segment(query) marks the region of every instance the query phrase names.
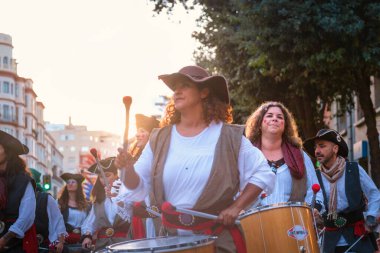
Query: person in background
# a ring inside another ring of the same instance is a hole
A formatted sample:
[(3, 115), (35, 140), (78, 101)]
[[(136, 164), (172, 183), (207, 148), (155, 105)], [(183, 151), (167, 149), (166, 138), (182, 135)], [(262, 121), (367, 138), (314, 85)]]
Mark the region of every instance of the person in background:
[(68, 252), (67, 246), (66, 248), (64, 244), (65, 242), (65, 237), (68, 235), (66, 229), (63, 218), (56, 201), (49, 193), (43, 191), (43, 189), (40, 184), (41, 173), (35, 169), (29, 168), (37, 185), (36, 192), (36, 202), (35, 223), (36, 227), (37, 237), (39, 241), (39, 252), (47, 252), (51, 251), (59, 253), (63, 252), (66, 253)]
[[(318, 183), (318, 181), (312, 161), (306, 153), (302, 151), (302, 141), (299, 136), (296, 124), (293, 116), (289, 111), (281, 102), (270, 101), (262, 104), (254, 111), (248, 119), (246, 125), (246, 135), (253, 145), (260, 149), (266, 158), (269, 165), (276, 174), (276, 183), (272, 194), (263, 194), (260, 204), (265, 205), (288, 202), (307, 202), (310, 206), (313, 196), (312, 185)], [(315, 211), (317, 216), (323, 207), (323, 195), (319, 191), (316, 196)]]
[[(348, 152), (348, 147), (342, 136), (336, 130), (330, 129), (321, 129), (314, 138), (307, 139), (304, 143), (305, 150), (319, 161), (320, 166), (317, 171), (318, 178), (324, 198), (324, 203), (326, 210), (322, 215), (324, 220), (325, 230), (323, 245), (323, 253), (344, 252), (354, 245), (350, 250), (359, 253), (375, 252), (375, 248), (366, 232), (365, 224), (368, 230), (373, 230), (376, 226), (376, 218), (380, 204), (380, 194), (375, 184), (362, 167), (356, 162), (351, 162), (347, 160)], [(363, 212), (366, 208), (364, 196), (367, 200), (366, 220), (364, 217)]]
[[(227, 82), (225, 78), (219, 75), (209, 75), (206, 70), (198, 66), (186, 66), (176, 73), (158, 76), (168, 87), (174, 91), (173, 97), (167, 106), (161, 129), (153, 130), (150, 139), (138, 161), (134, 164), (133, 160), (127, 150), (119, 149), (119, 154), (116, 161), (117, 167), (125, 170), (126, 175), (124, 183), (131, 193), (130, 198), (136, 201), (143, 201), (148, 194), (152, 192), (151, 204), (158, 207), (162, 207), (163, 215), (166, 207), (163, 203), (168, 202), (175, 206), (213, 214), (218, 216), (217, 222), (204, 229), (219, 236), (216, 242), (217, 252), (234, 252), (245, 249), (244, 241), (234, 223), (240, 212), (250, 203), (255, 200), (262, 190), (270, 192), (274, 183), (275, 175), (270, 169), (263, 154), (248, 141), (243, 135), (244, 127), (228, 124), (232, 122), (232, 110), (230, 103)], [(175, 230), (179, 235), (198, 233), (205, 231), (195, 231), (195, 226), (209, 224), (209, 220), (195, 218), (191, 220), (174, 218), (167, 213), (168, 219), (173, 218), (172, 222), (164, 223), (165, 227), (180, 228)], [(235, 198), (240, 189), (241, 194)]]
[[(68, 235), (65, 240), (70, 252), (74, 252), (80, 242), (81, 236), (81, 228), (87, 216), (91, 206), (86, 200), (82, 186), (84, 178), (81, 174), (63, 173), (60, 177), (64, 180), (66, 184), (61, 190), (58, 195), (58, 204), (63, 217)], [(79, 251), (81, 247), (79, 247)]]
[[(135, 114), (136, 123), (136, 127), (137, 131), (135, 137), (135, 141), (130, 145), (129, 152), (135, 161), (137, 161), (149, 140), (150, 135), (153, 129), (159, 127), (159, 121), (155, 117), (151, 116), (149, 117), (142, 114)], [(159, 231), (155, 231), (155, 227), (152, 219), (152, 215), (145, 210), (144, 206), (150, 206), (150, 199), (148, 195), (145, 199), (145, 202), (139, 203), (135, 207), (133, 211), (134, 218), (142, 218), (145, 223), (145, 238), (154, 238)], [(139, 219), (133, 223), (132, 229), (136, 231), (139, 226)], [(136, 208), (137, 206), (141, 206), (141, 208)]]
[(20, 156), (29, 153), (28, 147), (24, 145), (17, 139), (11, 135), (5, 132), (0, 130), (0, 251), (5, 251), (11, 253), (19, 253), (23, 252), (32, 253), (36, 253), (38, 249), (38, 245), (34, 223), (36, 204), (36, 200), (34, 190), (35, 183), (27, 170), (25, 162)]
[[(118, 178), (117, 169), (114, 164), (114, 157), (110, 157), (99, 161), (106, 178), (102, 178), (101, 171), (95, 162), (87, 171), (94, 173), (98, 173), (98, 177), (91, 193), (92, 208), (83, 225), (81, 230), (82, 236), (81, 240), (82, 242), (82, 248), (86, 249), (93, 248), (93, 244), (95, 243), (95, 250), (101, 249), (108, 245), (124, 241), (130, 239), (129, 235), (130, 222), (129, 217), (121, 217), (118, 213), (118, 202), (112, 200), (113, 198), (117, 198), (117, 196), (108, 194), (111, 187)], [(107, 186), (106, 181), (108, 182), (108, 189)]]

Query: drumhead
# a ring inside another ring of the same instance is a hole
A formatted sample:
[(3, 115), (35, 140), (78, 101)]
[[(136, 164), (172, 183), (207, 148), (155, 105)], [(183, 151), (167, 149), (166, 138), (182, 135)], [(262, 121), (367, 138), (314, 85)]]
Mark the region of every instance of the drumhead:
[(169, 252), (181, 250), (198, 247), (210, 244), (217, 238), (209, 236), (201, 235), (194, 235), (192, 236), (181, 236), (161, 237), (153, 238), (149, 239), (135, 240), (119, 243), (114, 244), (107, 247), (108, 252), (138, 252), (144, 253), (153, 252), (157, 253), (162, 252)]
[(257, 212), (264, 211), (277, 208), (292, 207), (303, 207), (310, 208), (310, 206), (305, 202), (285, 202), (283, 203), (278, 203), (269, 205), (259, 206), (255, 208), (247, 210), (242, 214), (240, 215), (238, 219), (241, 219), (250, 215)]

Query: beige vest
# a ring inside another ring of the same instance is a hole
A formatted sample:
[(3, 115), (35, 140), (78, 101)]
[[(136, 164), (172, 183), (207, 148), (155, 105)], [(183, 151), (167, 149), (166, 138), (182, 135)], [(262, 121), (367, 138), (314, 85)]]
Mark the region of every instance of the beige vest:
[[(237, 193), (239, 189), (239, 181), (238, 158), (244, 127), (236, 125), (223, 124), (220, 136), (216, 145), (214, 158), (210, 176), (203, 192), (195, 204), (194, 209), (203, 212), (217, 214), (229, 206), (233, 203), (233, 198)], [(160, 129), (154, 129), (150, 138), (150, 143), (154, 156), (152, 167), (152, 192), (151, 197), (152, 205), (160, 206), (165, 200), (163, 181), (163, 171), (170, 143), (172, 126), (168, 126)]]

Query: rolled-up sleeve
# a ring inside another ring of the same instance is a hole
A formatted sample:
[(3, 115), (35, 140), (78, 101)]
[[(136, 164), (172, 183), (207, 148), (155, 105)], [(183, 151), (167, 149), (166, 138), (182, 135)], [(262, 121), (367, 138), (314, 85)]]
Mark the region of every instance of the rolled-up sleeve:
[(17, 236), (19, 238), (23, 238), (25, 233), (33, 224), (35, 219), (36, 201), (35, 195), (33, 187), (31, 183), (28, 183), (23, 196), (20, 203), (19, 210), (19, 215), (15, 223), (10, 226), (9, 231), (14, 232)]
[(257, 186), (269, 194), (273, 191), (275, 184), (275, 173), (271, 170), (265, 157), (260, 150), (253, 146), (247, 138), (243, 136), (239, 153), (238, 164), (240, 175), (240, 189), (243, 190), (249, 182), (250, 183)]

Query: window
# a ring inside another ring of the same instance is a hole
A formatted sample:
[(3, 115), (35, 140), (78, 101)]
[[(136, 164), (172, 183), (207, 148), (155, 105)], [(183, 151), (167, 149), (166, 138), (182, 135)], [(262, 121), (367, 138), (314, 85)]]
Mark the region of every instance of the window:
[(14, 92), (13, 94), (14, 89), (14, 85), (12, 82), (10, 88), (10, 92), (13, 96)]
[(3, 119), (7, 120), (11, 120), (11, 116), (10, 109), (9, 105), (3, 105)]
[(8, 57), (4, 57), (3, 60), (3, 64), (4, 68), (8, 68)]
[(88, 152), (89, 151), (89, 147), (88, 146), (84, 146), (81, 148), (81, 152)]
[(374, 88), (375, 100), (374, 105), (375, 103), (375, 108), (379, 108), (380, 106), (380, 79), (376, 78), (374, 78)]
[(15, 96), (18, 97), (19, 97), (19, 86), (16, 82), (15, 87)]
[(70, 149), (71, 152), (73, 152), (77, 149), (73, 146), (71, 146)]
[(10, 93), (10, 86), (9, 82), (3, 82), (3, 93)]
[(64, 150), (64, 148), (65, 147), (61, 146), (57, 149), (61, 152), (65, 151)]

